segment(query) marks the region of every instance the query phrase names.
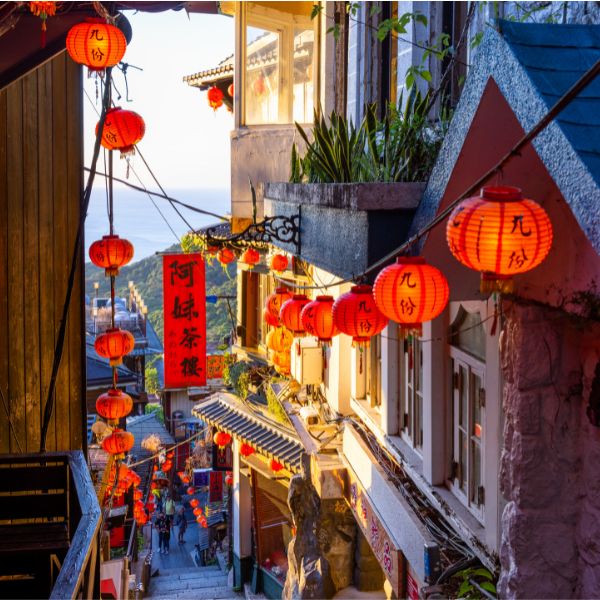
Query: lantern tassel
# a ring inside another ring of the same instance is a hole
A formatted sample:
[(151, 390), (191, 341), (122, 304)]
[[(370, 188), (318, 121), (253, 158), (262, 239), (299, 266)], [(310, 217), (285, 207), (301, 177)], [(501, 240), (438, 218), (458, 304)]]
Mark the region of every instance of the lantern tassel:
[(362, 345), (359, 345), (359, 374), (362, 375), (363, 371), (363, 350)]
[(41, 38), (41, 47), (42, 49), (46, 47), (46, 31), (47, 27), (46, 26), (46, 17), (44, 14), (42, 17)]

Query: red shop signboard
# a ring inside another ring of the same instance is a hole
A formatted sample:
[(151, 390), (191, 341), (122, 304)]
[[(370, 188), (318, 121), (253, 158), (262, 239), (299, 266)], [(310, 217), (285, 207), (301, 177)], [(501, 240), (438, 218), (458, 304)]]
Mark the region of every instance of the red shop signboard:
[(174, 389), (206, 385), (206, 311), (205, 288), (205, 266), (201, 254), (163, 255), (164, 366), (164, 384), (166, 389)]

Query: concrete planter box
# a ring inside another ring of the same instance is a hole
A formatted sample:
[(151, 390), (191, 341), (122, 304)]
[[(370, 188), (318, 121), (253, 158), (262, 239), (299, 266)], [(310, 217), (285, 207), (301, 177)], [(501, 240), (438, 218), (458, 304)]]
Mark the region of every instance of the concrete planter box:
[(264, 189), (265, 216), (287, 216), (300, 215), (300, 249), (291, 244), (275, 242), (278, 247), (298, 255), (306, 261), (342, 278), (350, 277), (365, 270), (368, 266), (395, 248), (406, 239), (413, 216), (427, 184), (413, 183), (293, 184), (289, 183), (266, 183)]

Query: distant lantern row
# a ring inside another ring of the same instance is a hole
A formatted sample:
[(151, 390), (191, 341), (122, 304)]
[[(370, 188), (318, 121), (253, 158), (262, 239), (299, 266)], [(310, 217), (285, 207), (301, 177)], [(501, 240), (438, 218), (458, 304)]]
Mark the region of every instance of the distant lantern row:
[[(289, 351), (294, 338), (309, 334), (326, 344), (339, 332), (351, 336), (354, 344), (365, 344), (384, 329), (389, 320), (397, 321), (404, 331), (420, 332), (422, 323), (433, 319), (441, 313), (447, 304), (449, 296), (449, 287), (445, 276), (436, 268), (426, 263), (423, 257), (403, 257), (379, 273), (373, 286), (356, 285), (335, 300), (330, 296), (319, 296), (311, 302), (304, 294), (292, 294), (286, 287), (281, 287), (268, 297), (263, 314), (266, 322), (276, 328), (267, 336), (267, 347), (274, 352), (273, 359), (277, 368), (282, 354)], [(521, 189), (505, 186), (483, 187), (480, 196), (466, 199), (452, 212), (447, 225), (447, 240), (452, 254), (465, 266), (481, 272), (481, 292), (507, 292), (512, 291), (512, 277), (517, 274), (527, 272), (540, 264), (548, 254), (552, 243), (552, 227), (548, 215), (536, 202), (522, 197)]]

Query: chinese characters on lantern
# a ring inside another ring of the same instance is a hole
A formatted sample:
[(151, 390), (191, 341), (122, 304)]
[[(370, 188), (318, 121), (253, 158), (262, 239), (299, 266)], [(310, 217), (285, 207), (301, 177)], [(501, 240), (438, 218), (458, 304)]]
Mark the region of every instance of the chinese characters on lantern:
[(206, 385), (206, 348), (205, 273), (204, 263), (201, 254), (183, 254), (179, 255), (164, 255), (163, 260), (164, 332), (164, 366), (165, 388), (179, 388)]

